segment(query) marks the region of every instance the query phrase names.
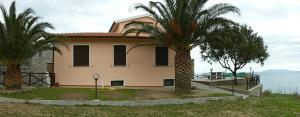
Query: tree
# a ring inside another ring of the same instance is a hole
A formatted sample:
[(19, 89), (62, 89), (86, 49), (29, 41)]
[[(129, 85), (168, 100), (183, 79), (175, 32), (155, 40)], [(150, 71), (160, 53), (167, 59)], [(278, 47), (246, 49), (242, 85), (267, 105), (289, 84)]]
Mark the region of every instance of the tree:
[(226, 18), (222, 17), (223, 15), (231, 12), (235, 13), (239, 13), (239, 9), (229, 4), (216, 4), (208, 8), (204, 7), (208, 0), (163, 0), (163, 2), (158, 2), (150, 1), (148, 6), (140, 4), (135, 7), (137, 9), (141, 9), (145, 11), (151, 15), (157, 22), (156, 24), (152, 25), (139, 22), (133, 22), (126, 25), (126, 30), (125, 34), (134, 33), (138, 35), (141, 33), (150, 35), (150, 38), (153, 38), (157, 44), (162, 45), (176, 51), (175, 60), (175, 92), (183, 94), (187, 94), (191, 92), (191, 80), (193, 76), (192, 69), (190, 53), (191, 50), (201, 44), (203, 40), (206, 36), (208, 32), (213, 30), (217, 26), (223, 23), (233, 22)]
[(58, 48), (53, 45), (55, 43), (63, 43), (55, 36), (45, 31), (47, 29), (53, 29), (52, 25), (46, 22), (38, 22), (39, 18), (34, 15), (34, 11), (30, 8), (27, 9), (19, 14), (16, 13), (16, 7), (15, 2), (12, 2), (8, 12), (2, 4), (0, 7), (3, 16), (3, 20), (0, 21), (0, 62), (6, 66), (5, 79), (6, 77), (5, 84), (5, 89), (10, 90), (21, 89), (22, 85), (22, 79), (20, 66), (26, 61), (32, 58), (36, 54), (42, 51), (49, 50), (54, 50), (60, 52)]
[(206, 45), (202, 47), (202, 50), (203, 58), (211, 62), (218, 62), (222, 67), (231, 71), (235, 79), (235, 83), (237, 86), (237, 71), (241, 69), (247, 64), (252, 62), (259, 63), (263, 65), (265, 60), (269, 57), (269, 55), (267, 51), (267, 46), (264, 45), (264, 43), (263, 38), (256, 33), (249, 27), (246, 25), (241, 26), (239, 25), (228, 25), (221, 28), (219, 28), (210, 33), (206, 41)]

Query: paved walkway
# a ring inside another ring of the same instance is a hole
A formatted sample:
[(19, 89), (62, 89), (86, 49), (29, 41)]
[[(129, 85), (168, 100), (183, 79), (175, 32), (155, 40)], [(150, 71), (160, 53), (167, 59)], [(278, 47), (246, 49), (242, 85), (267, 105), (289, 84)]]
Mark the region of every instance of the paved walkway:
[(243, 98), (240, 96), (226, 96), (224, 97), (203, 97), (199, 98), (179, 99), (170, 99), (150, 100), (146, 100), (126, 101), (111, 101), (91, 100), (32, 100), (16, 99), (0, 97), (0, 103), (15, 103), (30, 104), (34, 104), (53, 105), (65, 105), (63, 106), (70, 105), (97, 105), (116, 106), (147, 106), (160, 105), (179, 104), (186, 104), (190, 103), (199, 104), (207, 103), (208, 101), (225, 100), (223, 101), (234, 100), (238, 100)]
[[(198, 89), (207, 90), (209, 91), (221, 93), (232, 94), (232, 93), (233, 92), (222, 89), (210, 86), (195, 82), (192, 82), (192, 86), (194, 86)], [(244, 100), (245, 99), (249, 97), (249, 95), (242, 94), (240, 93), (236, 93), (235, 91), (234, 96), (242, 96)]]

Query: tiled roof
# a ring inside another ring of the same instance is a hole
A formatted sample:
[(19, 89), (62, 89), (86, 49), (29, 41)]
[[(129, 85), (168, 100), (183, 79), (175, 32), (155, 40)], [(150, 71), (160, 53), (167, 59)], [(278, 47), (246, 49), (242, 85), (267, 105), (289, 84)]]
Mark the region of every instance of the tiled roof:
[[(59, 33), (55, 35), (57, 35), (69, 37), (121, 37), (124, 36), (120, 33), (116, 33), (110, 32), (106, 33), (100, 32), (78, 32), (74, 33)], [(146, 36), (125, 36), (128, 38), (149, 38)]]
[(78, 32), (76, 33), (60, 33), (56, 35), (58, 35), (70, 37), (119, 37), (123, 35), (119, 33), (110, 33), (94, 32)]

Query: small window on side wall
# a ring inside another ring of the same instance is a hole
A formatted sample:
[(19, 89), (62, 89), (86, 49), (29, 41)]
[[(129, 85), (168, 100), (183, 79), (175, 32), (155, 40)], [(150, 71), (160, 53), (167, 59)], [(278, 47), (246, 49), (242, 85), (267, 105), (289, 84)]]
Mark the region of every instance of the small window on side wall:
[(156, 52), (155, 56), (156, 54), (155, 61), (155, 65), (158, 66), (168, 66), (168, 54), (169, 56), (168, 52), (168, 48), (166, 47), (157, 46), (155, 52)]
[(73, 66), (82, 67), (89, 66), (89, 46), (87, 45), (74, 45), (73, 50)]
[(124, 86), (124, 81), (122, 80), (119, 80), (115, 81), (111, 81), (111, 86)]
[(174, 79), (164, 79), (164, 86), (174, 86)]
[(126, 45), (114, 45), (114, 66), (126, 66)]

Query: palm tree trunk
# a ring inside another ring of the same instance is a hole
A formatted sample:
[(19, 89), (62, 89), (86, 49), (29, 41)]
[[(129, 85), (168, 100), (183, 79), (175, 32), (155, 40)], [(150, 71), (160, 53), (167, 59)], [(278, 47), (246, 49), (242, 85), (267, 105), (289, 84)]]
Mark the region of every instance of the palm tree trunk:
[(14, 64), (6, 66), (5, 79), (5, 89), (8, 90), (16, 90), (21, 89), (22, 85), (22, 77), (21, 72), (20, 65), (17, 65)]
[(181, 94), (187, 94), (191, 93), (191, 80), (193, 76), (192, 66), (192, 62), (189, 50), (178, 50), (176, 51), (175, 60), (175, 92)]

